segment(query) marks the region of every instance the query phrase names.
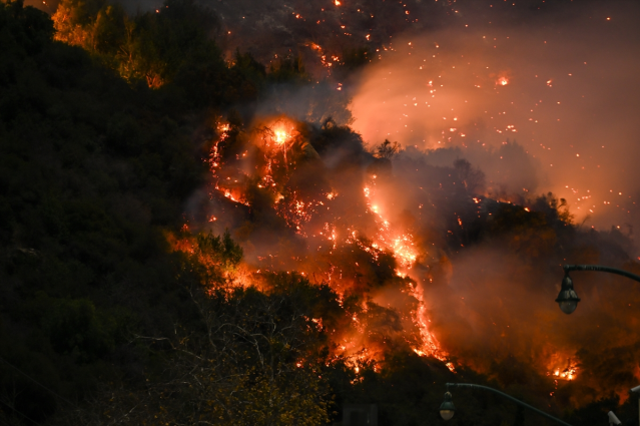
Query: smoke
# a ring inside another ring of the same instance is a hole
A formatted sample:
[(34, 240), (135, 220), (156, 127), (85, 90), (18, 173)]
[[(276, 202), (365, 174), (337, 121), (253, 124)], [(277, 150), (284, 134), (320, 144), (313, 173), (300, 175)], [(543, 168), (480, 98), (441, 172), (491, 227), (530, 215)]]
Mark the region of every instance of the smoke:
[[(575, 284), (582, 301), (574, 315), (563, 315), (554, 303), (564, 263), (598, 263), (640, 272), (629, 237), (638, 223), (638, 149), (640, 93), (637, 20), (640, 7), (632, 1), (581, 2), (416, 0), (403, 2), (201, 0), (219, 16), (219, 41), (231, 61), (237, 47), (267, 64), (285, 58), (302, 57), (314, 85), (271, 85), (259, 105), (235, 105), (237, 113), (215, 118), (218, 129), (210, 150), (211, 183), (191, 197), (186, 207), (191, 228), (222, 233), (228, 229), (245, 250), (246, 282), (258, 282), (260, 273), (277, 271), (296, 272), (337, 292), (352, 319), (333, 330), (331, 337), (338, 355), (382, 362), (389, 351), (411, 350), (483, 372), (506, 385), (540, 383), (549, 403), (580, 405), (617, 391), (622, 397), (639, 379), (638, 284), (602, 274), (574, 273)], [(568, 214), (548, 192), (564, 199), (580, 227), (570, 227), (557, 216)], [(159, 1), (123, 2), (130, 13), (160, 7)], [(352, 73), (346, 57), (362, 48), (364, 68)]]
[[(639, 105), (640, 83), (637, 77), (640, 60), (634, 53), (640, 42), (634, 23), (640, 9), (630, 1), (565, 6), (564, 12), (545, 19), (528, 19), (515, 25), (489, 25), (464, 13), (454, 27), (398, 38), (383, 53), (379, 62), (367, 69), (352, 101), (353, 126), (370, 145), (386, 139), (422, 149), (455, 149), (456, 154), (483, 170), (490, 181), (522, 196), (550, 191), (567, 200), (576, 220), (604, 229), (614, 226), (637, 225), (638, 172), (634, 166), (638, 153), (640, 124), (636, 118)], [(510, 141), (516, 141), (530, 158), (509, 159), (512, 172), (500, 175), (498, 159), (508, 161), (501, 155), (483, 155), (482, 150), (494, 152)]]
[[(621, 395), (640, 378), (636, 284), (604, 274), (574, 273), (573, 278), (582, 301), (575, 314), (564, 316), (555, 303), (564, 263), (597, 263), (638, 271), (629, 237), (638, 220), (637, 200), (638, 110), (640, 84), (637, 79), (639, 34), (633, 28), (640, 8), (632, 2), (510, 2), (512, 6), (481, 1), (401, 3), (402, 20), (390, 9), (372, 11), (373, 4), (252, 3), (248, 2), (210, 4), (222, 18), (228, 49), (245, 46), (260, 59), (297, 53), (316, 60), (309, 72), (318, 83), (307, 87), (273, 86), (259, 106), (246, 109), (243, 125), (222, 116), (213, 152), (212, 181), (209, 194), (195, 196), (189, 208), (194, 224), (220, 233), (229, 228), (245, 250), (245, 260), (253, 271), (297, 271), (317, 283), (325, 283), (355, 305), (353, 322), (332, 336), (347, 355), (383, 359), (385, 351), (405, 347), (476, 369), (510, 385), (541, 383), (549, 403), (581, 405), (615, 391)], [(344, 82), (325, 56), (340, 55), (344, 47), (335, 41), (357, 38), (372, 41), (373, 62)], [(376, 17), (359, 27), (356, 12)], [(278, 125), (287, 129), (284, 141), (279, 141)], [(566, 226), (569, 213), (580, 226)], [(353, 96), (348, 112), (345, 108), (345, 94)], [(375, 150), (386, 139), (389, 151)], [(403, 149), (393, 153), (396, 140)], [(356, 133), (341, 125), (351, 123)]]
[[(433, 288), (427, 292), (433, 329), (444, 347), (462, 362), (501, 380), (505, 384), (528, 384), (541, 381), (522, 378), (517, 374), (504, 375), (499, 366), (502, 361), (512, 359), (533, 367), (534, 371), (556, 380), (552, 395), (547, 399), (561, 398), (574, 405), (583, 404), (614, 391), (618, 392), (622, 399), (626, 399), (628, 388), (639, 379), (638, 372), (637, 306), (637, 286), (623, 280), (604, 276), (573, 275), (574, 282), (580, 282), (580, 307), (570, 316), (564, 315), (553, 301), (557, 293), (557, 285), (562, 277), (529, 261), (520, 254), (495, 245), (484, 245), (462, 252), (452, 260), (452, 274), (445, 287)], [(531, 373), (523, 368), (522, 375)]]
[[(636, 118), (640, 88), (637, 78), (638, 58), (634, 53), (640, 41), (633, 25), (640, 8), (631, 2), (591, 3), (553, 16), (558, 19), (519, 19), (516, 24), (490, 25), (465, 13), (455, 26), (396, 38), (381, 54), (380, 61), (366, 69), (352, 101), (353, 127), (370, 147), (387, 138), (409, 148), (393, 160), (394, 173), (403, 179), (401, 209), (420, 200), (421, 190), (448, 182), (445, 176), (434, 176), (426, 166), (450, 167), (456, 159), (465, 159), (486, 177), (484, 192), (489, 197), (531, 205), (540, 194), (550, 191), (564, 199), (576, 220), (603, 230), (613, 226), (630, 234), (637, 225), (638, 174), (632, 164), (638, 156), (639, 125)], [(626, 298), (638, 287), (619, 278), (579, 276), (586, 292), (578, 315), (567, 317), (553, 303), (560, 279), (560, 263), (600, 263), (621, 266), (636, 250), (627, 243), (616, 249), (602, 237), (586, 234), (565, 239), (561, 253), (551, 249), (552, 241), (536, 254), (503, 238), (447, 256), (438, 286), (425, 284), (432, 329), (445, 350), (474, 368), (501, 379), (500, 362), (513, 358), (561, 380), (550, 396), (566, 403), (582, 404), (614, 390), (624, 399), (627, 387), (639, 379), (637, 362), (638, 356), (633, 303)], [(435, 200), (431, 192), (432, 215), (419, 220), (434, 225), (438, 236), (456, 229), (455, 217), (461, 219), (459, 227), (468, 226), (474, 211), (460, 198)], [(431, 260), (432, 276), (437, 277), (438, 265)], [(575, 381), (563, 388), (569, 376)], [(432, 235), (423, 239), (438, 242)]]
[(337, 124), (342, 125), (349, 124), (352, 120), (352, 115), (348, 108), (349, 99), (346, 93), (336, 89), (340, 87), (330, 80), (325, 79), (312, 85), (296, 86), (289, 84), (273, 84), (268, 88), (266, 99), (261, 102), (255, 113), (259, 116), (266, 116), (283, 114), (297, 120), (319, 125), (328, 119), (332, 119)]

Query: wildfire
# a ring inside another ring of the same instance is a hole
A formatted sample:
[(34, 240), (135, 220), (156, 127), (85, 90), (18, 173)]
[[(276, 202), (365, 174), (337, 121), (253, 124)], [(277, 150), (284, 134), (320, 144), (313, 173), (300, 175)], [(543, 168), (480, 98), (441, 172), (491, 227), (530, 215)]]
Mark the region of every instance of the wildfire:
[(566, 363), (564, 367), (556, 367), (551, 373), (547, 373), (548, 376), (551, 376), (558, 380), (562, 380), (571, 381), (577, 377), (578, 365), (576, 362), (571, 359), (569, 359)]
[[(318, 284), (329, 284), (340, 298), (371, 286), (367, 280), (375, 280), (375, 273), (370, 268), (382, 267), (381, 261), (389, 256), (393, 258), (394, 275), (398, 278), (396, 291), (411, 298), (417, 307), (414, 311), (404, 313), (408, 335), (395, 337), (406, 343), (420, 356), (433, 356), (448, 363), (448, 354), (441, 350), (437, 338), (429, 331), (427, 309), (422, 290), (407, 274), (419, 260), (419, 252), (413, 233), (398, 223), (380, 186), (386, 183), (381, 175), (368, 175), (359, 196), (365, 210), (354, 212), (349, 201), (340, 196), (352, 184), (328, 173), (325, 178), (330, 185), (313, 190), (308, 181), (302, 181), (303, 187), (294, 177), (300, 169), (320, 158), (312, 145), (299, 134), (296, 122), (283, 116), (256, 122), (239, 145), (231, 139), (238, 132), (232, 132), (231, 126), (222, 120), (216, 124), (217, 138), (212, 142), (208, 160), (213, 180), (211, 196), (241, 208), (252, 209), (256, 193), (272, 204), (260, 208), (269, 208), (285, 222), (286, 226), (306, 242), (309, 250), (306, 254), (273, 245), (268, 252), (257, 254), (257, 264), (244, 266), (235, 271), (234, 282), (238, 285), (261, 285), (255, 278), (263, 271), (294, 270)], [(368, 302), (361, 302), (361, 315), (353, 312), (351, 324), (345, 329), (335, 331), (332, 338), (338, 346), (333, 356), (344, 361), (357, 374), (366, 366), (379, 369), (384, 360), (388, 342), (372, 337), (379, 335), (371, 327), (377, 327), (367, 318)], [(171, 245), (176, 249), (197, 255), (197, 248), (192, 240), (173, 237)], [(210, 211), (207, 216), (213, 219), (208, 222), (213, 227), (228, 223), (223, 211)], [(202, 263), (207, 264), (208, 260), (203, 257)], [(315, 323), (321, 326), (321, 317)]]
[[(375, 237), (374, 244), (371, 246), (376, 249), (380, 247), (386, 248), (394, 253), (394, 257), (398, 260), (400, 265), (406, 270), (411, 269), (417, 260), (418, 256), (412, 234), (399, 232), (392, 227), (390, 222), (381, 214), (385, 209), (381, 207), (379, 202), (374, 203), (373, 189), (375, 189), (377, 176), (373, 174), (371, 185), (363, 187), (363, 191), (369, 210), (377, 216), (379, 225), (379, 232)], [(397, 275), (402, 275), (400, 270)]]
[(421, 356), (430, 355), (444, 362), (447, 367), (450, 371), (455, 372), (455, 367), (452, 363), (448, 361), (449, 354), (442, 350), (439, 343), (434, 335), (429, 330), (428, 324), (429, 320), (427, 315), (424, 297), (424, 293), (422, 287), (417, 285), (411, 288), (411, 293), (419, 302), (417, 311), (415, 313), (415, 318), (421, 334), (422, 340), (422, 346), (415, 348), (413, 348), (414, 352)]
[(572, 380), (574, 378), (575, 374), (575, 370), (573, 369), (569, 369), (567, 368), (561, 372), (558, 370), (555, 371), (554, 374), (556, 377), (568, 380)]
[(402, 265), (409, 269), (415, 263), (417, 259), (417, 255), (414, 246), (413, 238), (411, 234), (406, 234), (394, 239), (393, 244), (393, 251), (397, 258), (401, 260)]
[(289, 136), (288, 135), (286, 131), (282, 130), (276, 130), (274, 131), (275, 135), (275, 142), (279, 145), (283, 145), (287, 140)]
[(290, 120), (284, 117), (281, 117), (266, 125), (270, 132), (272, 141), (278, 146), (282, 146), (285, 147), (287, 143), (291, 141), (294, 136), (295, 130), (295, 124)]
[[(363, 194), (370, 211), (376, 215), (379, 225), (379, 231), (370, 247), (365, 248), (366, 252), (379, 253), (381, 248), (386, 248), (392, 252), (400, 267), (395, 273), (402, 278), (407, 275), (403, 272), (411, 269), (418, 259), (418, 254), (413, 235), (407, 232), (399, 232), (381, 213), (384, 209), (379, 206), (382, 200), (377, 198), (376, 189), (377, 176), (373, 175), (370, 183), (363, 188)], [(421, 356), (432, 356), (444, 362), (451, 371), (455, 373), (455, 366), (448, 359), (449, 355), (441, 349), (439, 343), (434, 335), (429, 331), (427, 311), (423, 291), (420, 285), (410, 287), (410, 293), (418, 302), (418, 308), (412, 314), (413, 320), (420, 332), (421, 344), (417, 347), (413, 348), (414, 352)]]

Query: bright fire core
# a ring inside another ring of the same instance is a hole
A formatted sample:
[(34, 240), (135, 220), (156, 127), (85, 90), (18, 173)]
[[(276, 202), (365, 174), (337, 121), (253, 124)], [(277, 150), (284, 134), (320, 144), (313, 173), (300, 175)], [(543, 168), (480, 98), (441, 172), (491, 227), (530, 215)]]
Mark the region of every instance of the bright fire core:
[[(401, 223), (388, 201), (388, 177), (362, 169), (355, 177), (352, 170), (330, 169), (323, 164), (313, 146), (295, 132), (296, 123), (285, 116), (255, 124), (240, 154), (225, 160), (223, 153), (230, 133), (230, 126), (222, 122), (218, 127), (219, 136), (212, 147), (209, 159), (213, 188), (212, 197), (242, 208), (252, 209), (251, 192), (259, 191), (271, 200), (270, 209), (281, 217), (289, 230), (305, 243), (306, 249), (293, 250), (282, 243), (282, 234), (274, 235), (265, 249), (247, 250), (247, 266), (257, 278), (261, 272), (294, 270), (316, 284), (327, 284), (342, 298), (357, 294), (360, 314), (353, 313), (351, 323), (347, 328), (332, 330), (331, 337), (335, 344), (335, 356), (343, 358), (358, 372), (363, 363), (384, 361), (385, 355), (394, 339), (421, 356), (432, 356), (448, 363), (448, 354), (440, 348), (438, 340), (429, 329), (428, 308), (421, 285), (414, 280), (429, 281), (429, 272), (414, 273), (414, 268), (422, 255), (415, 241), (411, 227)], [(403, 330), (391, 330), (389, 335), (381, 337), (376, 325), (377, 306), (399, 311)], [(221, 210), (208, 213), (217, 220), (208, 222), (214, 226), (227, 226), (229, 220)], [(301, 181), (298, 175), (314, 169), (314, 174)], [(355, 195), (352, 190), (359, 180), (364, 186)], [(392, 268), (387, 278), (378, 278), (385, 268)], [(245, 285), (252, 280), (245, 276), (242, 281)], [(454, 372), (453, 363), (446, 364)], [(287, 150), (278, 149), (286, 144)]]
[(285, 143), (288, 137), (287, 133), (283, 130), (275, 130), (275, 140), (277, 144), (281, 145)]

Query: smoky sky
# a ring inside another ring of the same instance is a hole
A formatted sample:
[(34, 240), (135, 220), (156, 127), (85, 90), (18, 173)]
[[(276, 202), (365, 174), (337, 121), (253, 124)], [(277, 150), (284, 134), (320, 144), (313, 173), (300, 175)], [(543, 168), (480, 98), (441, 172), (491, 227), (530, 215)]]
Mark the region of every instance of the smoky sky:
[[(533, 189), (542, 192), (551, 191), (567, 200), (577, 221), (606, 229), (613, 225), (628, 229), (637, 222), (638, 173), (634, 165), (639, 155), (640, 124), (638, 120), (640, 84), (637, 78), (640, 62), (636, 54), (640, 40), (634, 25), (640, 8), (629, 2), (591, 3), (556, 20), (550, 14), (542, 26), (539, 19), (530, 19), (517, 26), (498, 27), (461, 18), (458, 25), (434, 31), (400, 37), (381, 54), (381, 60), (366, 71), (352, 101), (353, 127), (362, 134), (365, 142), (375, 143), (386, 138), (428, 150), (459, 147), (462, 154), (492, 177), (493, 166), (482, 159), (482, 149), (491, 151), (510, 141), (519, 143), (537, 164), (534, 181), (540, 184), (535, 188), (512, 188), (525, 194)], [(532, 173), (526, 166), (522, 173)]]
[[(634, 28), (640, 13), (638, 2), (626, 1), (361, 1), (321, 2), (233, 0), (203, 0), (199, 3), (217, 13), (219, 25), (218, 39), (230, 55), (236, 48), (250, 52), (265, 64), (288, 55), (302, 55), (308, 70), (321, 84), (303, 93), (288, 93), (274, 89), (270, 98), (278, 100), (277, 112), (300, 114), (302, 104), (316, 103), (315, 112), (306, 114), (308, 119), (332, 117), (351, 124), (369, 146), (375, 146), (386, 139), (428, 150), (457, 148), (456, 156), (460, 155), (485, 172), (494, 195), (532, 197), (550, 191), (567, 200), (576, 222), (602, 229), (617, 227), (632, 235), (640, 225), (637, 159), (640, 153), (640, 120), (636, 120), (640, 105), (640, 58), (635, 54), (640, 46), (640, 33)], [(345, 50), (364, 46), (372, 51), (371, 63), (348, 78), (336, 71)], [(497, 151), (508, 142), (516, 142), (530, 156), (504, 166)], [(440, 154), (431, 157), (434, 164), (450, 164), (450, 155)], [(352, 99), (348, 112), (334, 106), (347, 97)], [(504, 168), (520, 169), (520, 173), (499, 173)], [(326, 88), (344, 91), (332, 95)], [(275, 108), (270, 100), (263, 109)]]

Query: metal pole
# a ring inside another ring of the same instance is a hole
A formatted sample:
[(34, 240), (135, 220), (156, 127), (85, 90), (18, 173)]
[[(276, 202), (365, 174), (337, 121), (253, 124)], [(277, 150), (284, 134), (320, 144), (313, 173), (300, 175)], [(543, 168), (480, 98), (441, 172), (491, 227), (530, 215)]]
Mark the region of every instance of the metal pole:
[(636, 281), (640, 282), (640, 276), (620, 269), (598, 265), (564, 265), (563, 268), (565, 272), (574, 271), (594, 271), (607, 272), (616, 274), (621, 275)]
[(571, 426), (571, 425), (538, 409), (519, 400), (507, 394), (497, 390), (496, 389), (481, 385), (462, 383), (446, 383), (447, 390), (450, 387), (460, 387), (477, 388), (490, 391), (496, 393), (525, 408), (527, 408), (541, 415), (562, 425), (567, 426)]

